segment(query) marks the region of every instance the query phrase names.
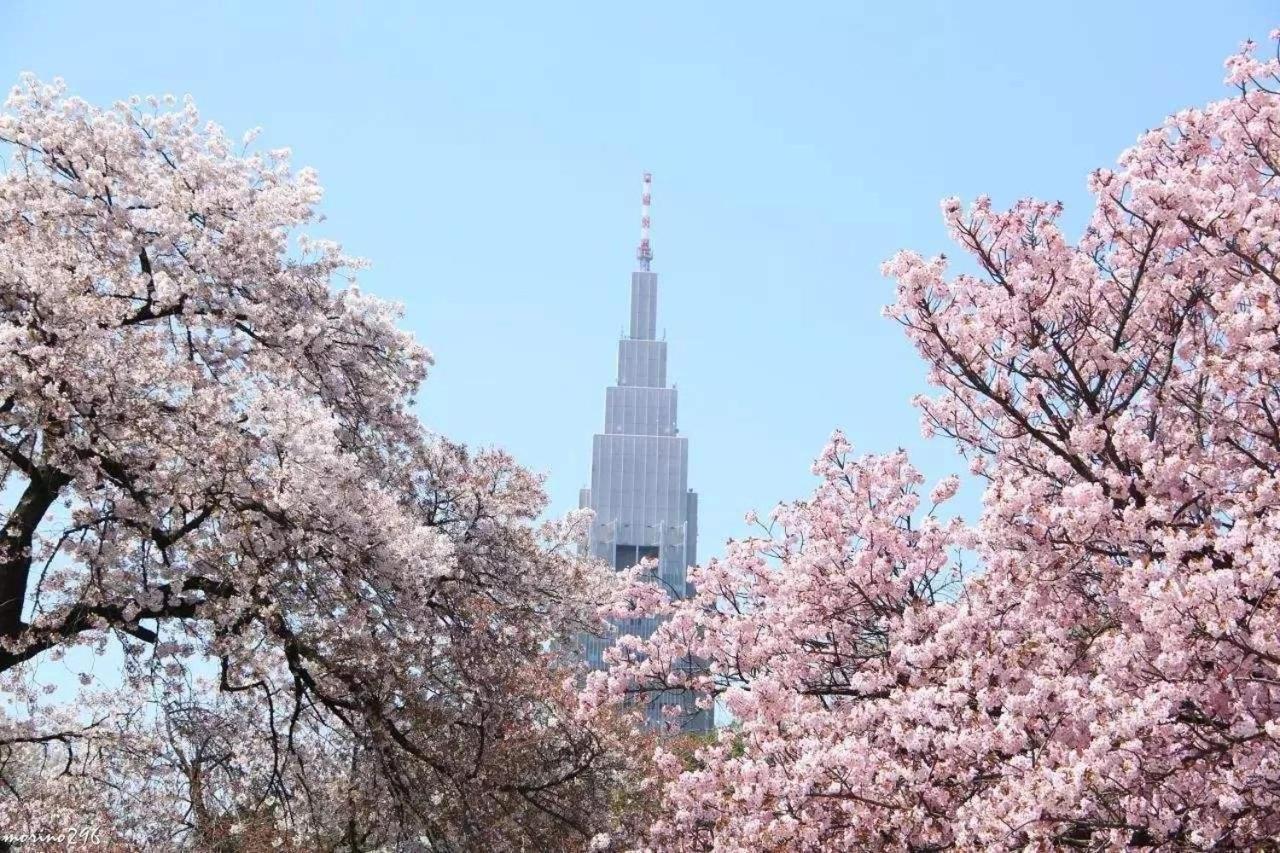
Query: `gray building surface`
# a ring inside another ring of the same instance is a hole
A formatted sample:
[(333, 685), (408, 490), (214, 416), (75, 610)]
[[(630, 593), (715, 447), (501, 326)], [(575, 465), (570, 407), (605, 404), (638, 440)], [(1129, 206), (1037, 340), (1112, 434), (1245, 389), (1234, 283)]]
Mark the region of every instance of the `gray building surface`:
[[(686, 579), (687, 568), (696, 562), (697, 520), (697, 494), (688, 487), (688, 441), (677, 429), (677, 388), (667, 385), (667, 342), (657, 338), (658, 275), (649, 270), (648, 221), (648, 178), (646, 174), (642, 239), (638, 256), (640, 269), (631, 274), (630, 333), (619, 341), (617, 384), (606, 389), (604, 431), (593, 438), (590, 487), (581, 490), (580, 505), (596, 513), (587, 544), (591, 554), (623, 570), (649, 557), (657, 560), (656, 580), (676, 596), (685, 597), (693, 592)], [(658, 724), (664, 705), (679, 705), (683, 729), (703, 732), (711, 728), (711, 713), (696, 708), (692, 693), (661, 696), (647, 709), (651, 723)], [(586, 655), (590, 667), (600, 668), (609, 639), (585, 637)], [(620, 632), (648, 637), (657, 625), (655, 619), (636, 619), (617, 624)]]

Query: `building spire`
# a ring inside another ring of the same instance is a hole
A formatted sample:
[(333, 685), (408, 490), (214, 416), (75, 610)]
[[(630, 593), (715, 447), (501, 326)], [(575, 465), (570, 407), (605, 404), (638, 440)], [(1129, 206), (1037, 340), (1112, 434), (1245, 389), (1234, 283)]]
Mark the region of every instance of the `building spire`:
[(640, 270), (649, 272), (652, 253), (650, 245), (650, 210), (652, 175), (647, 171), (643, 173), (642, 194), (641, 238), (637, 251), (637, 258)]

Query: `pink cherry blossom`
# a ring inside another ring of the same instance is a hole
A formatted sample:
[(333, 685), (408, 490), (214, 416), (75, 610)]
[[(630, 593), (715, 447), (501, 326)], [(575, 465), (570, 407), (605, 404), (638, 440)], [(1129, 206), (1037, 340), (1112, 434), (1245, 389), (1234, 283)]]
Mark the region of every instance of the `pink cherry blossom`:
[[(632, 772), (629, 756), (644, 740), (583, 712), (562, 649), (582, 631), (600, 629), (598, 611), (615, 595), (608, 571), (576, 557), (582, 519), (533, 525), (545, 503), (541, 483), (500, 450), (473, 452), (427, 432), (409, 410), (432, 359), (397, 323), (399, 311), (356, 287), (358, 263), (332, 242), (299, 236), (315, 220), (322, 189), (312, 171), (291, 169), (287, 151), (250, 152), (201, 119), (194, 106), (135, 101), (105, 111), (28, 77), (9, 95), (0, 119), (0, 317), (0, 481), (7, 504), (0, 520), (0, 688), (8, 713), (0, 729), (0, 824), (8, 833), (95, 823), (116, 849), (212, 848), (236, 837), (238, 849), (391, 849), (426, 839), (434, 848), (505, 849), (579, 845), (620, 830), (609, 800)], [(56, 703), (39, 680), (43, 663), (87, 659), (94, 670), (72, 702)]]
[[(694, 690), (724, 706), (733, 720), (707, 743), (663, 742), (655, 750), (662, 807), (645, 843), (668, 850), (989, 849), (1268, 849), (1280, 835), (1280, 249), (1280, 62), (1245, 50), (1226, 62), (1232, 97), (1174, 115), (1089, 181), (1097, 202), (1085, 233), (1074, 243), (1059, 230), (1060, 204), (1026, 199), (1001, 212), (988, 199), (943, 201), (943, 220), (978, 272), (950, 273), (947, 260), (902, 251), (883, 266), (897, 284), (897, 299), (887, 310), (917, 348), (937, 393), (918, 401), (926, 432), (953, 441), (986, 483), (981, 519), (968, 528), (917, 499), (923, 480), (901, 453), (857, 458), (837, 433), (814, 466), (820, 481), (811, 498), (780, 506), (768, 534), (738, 541), (696, 573), (697, 597), (678, 603), (649, 643), (621, 644), (618, 664), (590, 686), (601, 696), (627, 697), (662, 690)], [(929, 497), (944, 504), (959, 483), (948, 478)]]

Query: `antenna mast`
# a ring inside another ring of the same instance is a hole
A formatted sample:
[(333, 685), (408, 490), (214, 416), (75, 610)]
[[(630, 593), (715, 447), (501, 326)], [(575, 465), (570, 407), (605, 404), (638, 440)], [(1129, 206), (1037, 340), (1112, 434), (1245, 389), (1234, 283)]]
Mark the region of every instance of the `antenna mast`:
[(641, 239), (637, 250), (637, 257), (641, 271), (649, 271), (652, 258), (652, 253), (650, 245), (650, 209), (652, 176), (650, 172), (645, 172), (643, 176), (642, 193)]

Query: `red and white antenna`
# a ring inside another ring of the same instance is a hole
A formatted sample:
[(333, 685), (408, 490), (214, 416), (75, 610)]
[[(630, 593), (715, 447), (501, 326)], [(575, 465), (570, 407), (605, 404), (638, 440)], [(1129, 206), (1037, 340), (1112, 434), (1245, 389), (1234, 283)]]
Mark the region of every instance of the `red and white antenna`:
[(637, 250), (637, 257), (641, 271), (646, 271), (650, 270), (650, 263), (652, 259), (652, 253), (650, 245), (650, 209), (652, 176), (650, 172), (645, 172), (643, 176), (642, 193), (641, 239)]

